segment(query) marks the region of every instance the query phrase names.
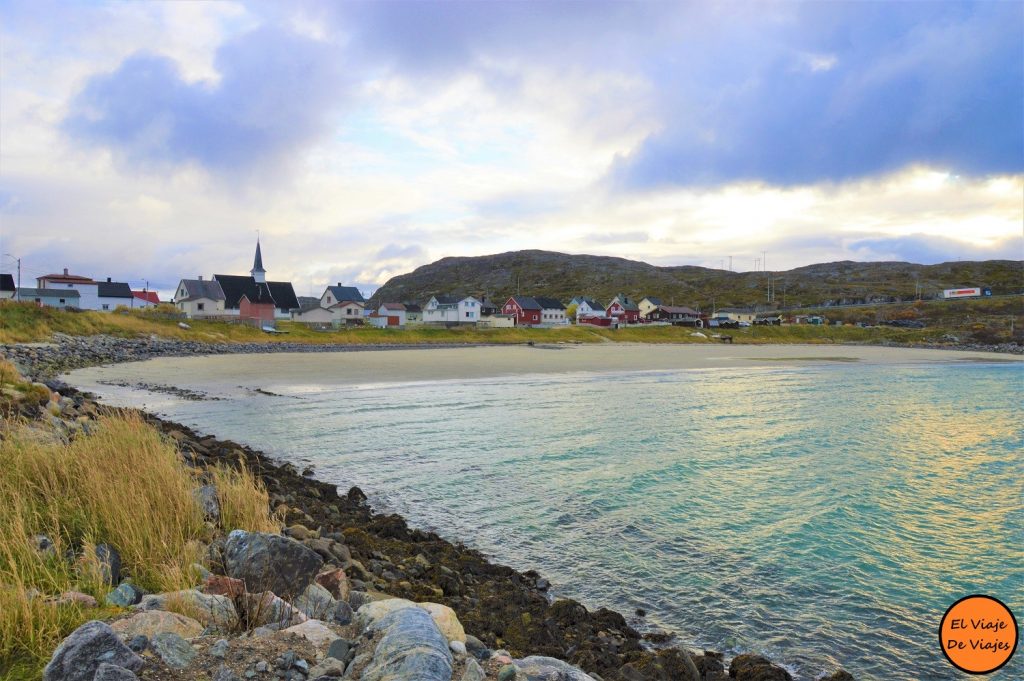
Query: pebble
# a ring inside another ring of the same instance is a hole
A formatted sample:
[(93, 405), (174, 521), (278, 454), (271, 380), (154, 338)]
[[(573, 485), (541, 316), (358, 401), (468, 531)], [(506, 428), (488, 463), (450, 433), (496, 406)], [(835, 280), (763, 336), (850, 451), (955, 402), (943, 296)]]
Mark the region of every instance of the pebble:
[(499, 670), (498, 677), (498, 681), (513, 681), (516, 677), (516, 667), (511, 664), (506, 664)]
[(229, 646), (229, 642), (223, 638), (214, 643), (209, 650), (209, 654), (214, 657), (221, 659), (225, 659)]
[(464, 657), (467, 653), (467, 648), (466, 644), (457, 640), (453, 640), (449, 642), (450, 649), (456, 654)]

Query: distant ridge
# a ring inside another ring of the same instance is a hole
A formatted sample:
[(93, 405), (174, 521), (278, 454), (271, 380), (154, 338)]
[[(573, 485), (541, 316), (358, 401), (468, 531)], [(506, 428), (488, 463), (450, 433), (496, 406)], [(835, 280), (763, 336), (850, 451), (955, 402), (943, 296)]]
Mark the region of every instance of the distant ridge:
[[(522, 294), (548, 296), (567, 302), (576, 295), (591, 296), (604, 303), (620, 292), (640, 300), (644, 296), (657, 296), (665, 303), (701, 307), (746, 306), (786, 306), (867, 302), (886, 302), (897, 298), (912, 299), (918, 284), (923, 298), (937, 297), (943, 289), (964, 286), (989, 286), (995, 295), (1020, 292), (1024, 286), (1024, 261), (1001, 260), (948, 262), (931, 266), (902, 262), (864, 262), (844, 261), (818, 264), (777, 272), (735, 272), (692, 266), (659, 266), (612, 256), (577, 255), (538, 250), (527, 250), (473, 257), (446, 257), (389, 280), (371, 296), (371, 304), (382, 302), (426, 301), (433, 295), (450, 293), (476, 295), (484, 294), (499, 302), (521, 290)], [(774, 304), (767, 305), (768, 274), (775, 281)]]

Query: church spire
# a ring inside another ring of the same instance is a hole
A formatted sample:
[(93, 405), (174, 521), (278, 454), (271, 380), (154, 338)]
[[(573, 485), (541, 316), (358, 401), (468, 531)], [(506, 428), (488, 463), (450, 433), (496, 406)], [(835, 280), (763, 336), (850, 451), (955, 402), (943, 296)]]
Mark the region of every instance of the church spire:
[(258, 238), (256, 248), (253, 267), (250, 273), (251, 275), (257, 283), (265, 283), (266, 279), (262, 261), (261, 249), (259, 240)]

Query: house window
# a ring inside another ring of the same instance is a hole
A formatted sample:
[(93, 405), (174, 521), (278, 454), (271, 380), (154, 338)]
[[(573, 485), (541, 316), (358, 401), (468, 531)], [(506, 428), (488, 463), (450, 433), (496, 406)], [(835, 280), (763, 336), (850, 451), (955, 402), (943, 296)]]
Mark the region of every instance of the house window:
[(327, 295), (326, 298), (327, 303), (331, 303), (332, 301), (332, 299), (330, 295)]
[(205, 303), (198, 303), (197, 306), (197, 310), (200, 311), (204, 311), (205, 307)]
[[(61, 304), (65, 304), (65, 299), (61, 298), (63, 299), (59, 299), (59, 303)], [(37, 299), (36, 302), (39, 302), (39, 299)]]
[(103, 304), (102, 307), (103, 310), (109, 310), (109, 304)]

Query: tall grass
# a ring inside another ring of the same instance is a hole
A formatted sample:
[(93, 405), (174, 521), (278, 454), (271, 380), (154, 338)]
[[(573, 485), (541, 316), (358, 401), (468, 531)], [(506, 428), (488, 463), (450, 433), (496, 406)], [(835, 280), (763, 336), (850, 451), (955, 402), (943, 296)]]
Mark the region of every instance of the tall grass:
[[(81, 623), (104, 613), (74, 605), (56, 605), (46, 599), (68, 590), (84, 591), (102, 601), (108, 589), (94, 555), (94, 546), (102, 542), (114, 545), (122, 557), (122, 570), (136, 584), (149, 591), (170, 591), (194, 586), (193, 564), (201, 562), (204, 551), (201, 539), (209, 533), (192, 491), (199, 485), (194, 472), (183, 464), (174, 444), (135, 414), (102, 418), (93, 432), (66, 445), (50, 441), (28, 426), (14, 427), (0, 442), (0, 606), (0, 679), (19, 669), (39, 669), (62, 638)], [(212, 475), (224, 488), (220, 501), (228, 529), (272, 530), (280, 527), (270, 514), (267, 493), (248, 471), (217, 470)], [(43, 534), (53, 542), (53, 551), (39, 551), (34, 536)]]
[(273, 512), (269, 512), (269, 494), (263, 482), (250, 471), (243, 461), (239, 461), (237, 469), (224, 465), (218, 465), (210, 470), (217, 491), (221, 515), (221, 524), (224, 528), (233, 529), (240, 528), (252, 531), (279, 533), (283, 526), (283, 519)]

